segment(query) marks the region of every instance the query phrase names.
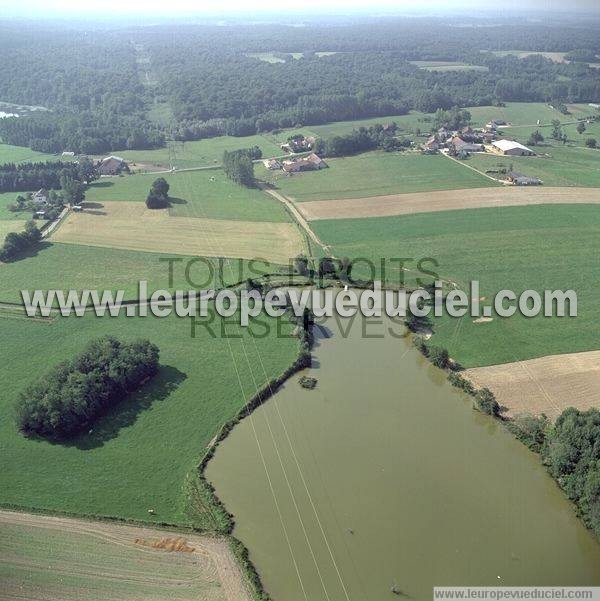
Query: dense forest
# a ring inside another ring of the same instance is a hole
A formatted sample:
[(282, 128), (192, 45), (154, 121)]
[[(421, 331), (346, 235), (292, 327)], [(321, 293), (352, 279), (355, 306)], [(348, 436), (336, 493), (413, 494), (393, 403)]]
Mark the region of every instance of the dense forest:
[[(428, 112), (459, 106), (487, 105), (509, 101), (596, 102), (600, 99), (600, 70), (589, 67), (585, 60), (600, 54), (600, 37), (595, 23), (583, 20), (534, 22), (506, 17), (468, 23), (428, 18), (386, 18), (322, 24), (311, 22), (304, 27), (271, 24), (170, 25), (83, 30), (45, 26), (21, 28), (18, 23), (0, 25), (0, 49), (4, 58), (0, 77), (0, 100), (49, 108), (28, 117), (0, 119), (0, 135), (4, 141), (47, 152), (69, 151), (94, 154), (111, 150), (160, 147), (167, 137), (186, 140), (226, 134), (240, 136), (291, 126), (318, 124), (330, 121), (403, 114), (412, 109)], [(573, 63), (555, 63), (544, 57), (497, 56), (492, 50), (568, 51)], [(429, 71), (410, 63), (417, 60), (459, 61), (481, 67), (477, 70)], [(157, 106), (168, 107), (167, 123), (156, 119), (151, 109)], [(251, 53), (270, 53), (278, 62), (262, 62)]]

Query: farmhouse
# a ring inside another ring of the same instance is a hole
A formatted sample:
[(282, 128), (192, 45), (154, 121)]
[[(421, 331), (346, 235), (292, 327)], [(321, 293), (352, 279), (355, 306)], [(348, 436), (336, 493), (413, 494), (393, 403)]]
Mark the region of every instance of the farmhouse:
[(504, 139), (492, 142), (492, 146), (497, 150), (504, 155), (517, 156), (532, 156), (536, 154), (533, 151), (519, 143), (518, 142)]
[(441, 145), (437, 140), (436, 136), (431, 136), (422, 146), (422, 150), (427, 153), (436, 153), (440, 149)]
[(294, 153), (304, 152), (312, 149), (316, 141), (316, 137), (310, 136), (306, 137), (302, 135), (295, 135), (288, 139), (287, 143), (281, 144), (281, 149), (287, 152)]
[(283, 170), (289, 173), (324, 169), (328, 166), (323, 160), (314, 153), (312, 153), (306, 157), (304, 157), (292, 160), (287, 160), (283, 162)]
[(46, 204), (48, 200), (49, 196), (49, 191), (43, 188), (32, 194), (32, 201), (36, 203), (37, 204)]
[(527, 186), (532, 185), (542, 185), (543, 181), (538, 178), (526, 176), (527, 175), (517, 172), (513, 171), (509, 171), (507, 175), (507, 179), (515, 185)]
[(109, 156), (104, 158), (97, 164), (97, 168), (99, 175), (104, 176), (118, 175), (124, 171), (128, 171), (129, 169), (125, 160), (119, 157), (113, 156)]
[(456, 153), (463, 151), (467, 153), (472, 152), (480, 152), (485, 150), (482, 144), (476, 143), (468, 142), (460, 137), (456, 136), (452, 138), (451, 143), (450, 143)]
[(276, 159), (267, 159), (263, 161), (263, 163), (266, 168), (270, 170), (276, 170), (281, 169), (282, 165), (280, 161)]

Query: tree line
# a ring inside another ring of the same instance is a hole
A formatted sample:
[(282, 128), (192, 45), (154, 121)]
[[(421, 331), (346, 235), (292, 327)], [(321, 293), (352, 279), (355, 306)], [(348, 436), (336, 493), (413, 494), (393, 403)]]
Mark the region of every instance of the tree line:
[(348, 156), (370, 150), (379, 149), (390, 152), (409, 147), (411, 143), (409, 139), (400, 139), (396, 138), (397, 126), (394, 122), (387, 125), (377, 124), (367, 127), (361, 127), (345, 135), (333, 136), (329, 138), (319, 138), (315, 144), (314, 150), (317, 154), (328, 157)]
[(90, 342), (80, 355), (55, 367), (42, 378), (22, 392), (16, 405), (16, 419), (19, 430), (26, 435), (35, 435), (57, 440), (65, 440), (88, 428), (104, 413), (121, 402), (159, 371), (159, 349), (147, 340), (122, 342), (111, 336), (106, 336)]
[(60, 189), (65, 181), (72, 180), (88, 183), (97, 178), (97, 174), (92, 162), (88, 159), (83, 159), (78, 163), (57, 161), (35, 162), (17, 164), (9, 163), (0, 165), (0, 192), (16, 192), (36, 190), (41, 188), (50, 189)]

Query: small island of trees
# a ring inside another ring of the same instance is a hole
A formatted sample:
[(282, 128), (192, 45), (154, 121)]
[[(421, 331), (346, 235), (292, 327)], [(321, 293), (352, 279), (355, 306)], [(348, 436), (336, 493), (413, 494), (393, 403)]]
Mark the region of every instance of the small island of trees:
[(35, 435), (59, 441), (69, 439), (87, 428), (109, 409), (122, 401), (158, 372), (159, 366), (159, 349), (147, 340), (140, 340), (132, 342), (122, 342), (111, 336), (106, 336), (91, 342), (79, 356), (56, 366), (39, 381), (22, 392), (16, 406), (17, 426), (22, 433), (29, 436)]

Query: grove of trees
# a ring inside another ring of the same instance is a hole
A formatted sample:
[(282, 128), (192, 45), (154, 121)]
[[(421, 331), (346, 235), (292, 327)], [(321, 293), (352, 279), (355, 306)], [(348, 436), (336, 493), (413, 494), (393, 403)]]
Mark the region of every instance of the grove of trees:
[(106, 336), (90, 342), (81, 354), (71, 360), (57, 365), (38, 381), (22, 392), (15, 407), (18, 429), (26, 435), (35, 435), (57, 440), (65, 440), (88, 428), (105, 412), (122, 401), (158, 372), (159, 366), (159, 349), (147, 340), (140, 340), (132, 342), (122, 342), (111, 336)]
[(158, 209), (167, 208), (170, 204), (168, 193), (170, 187), (167, 181), (162, 176), (154, 181), (148, 194), (146, 201), (146, 206), (150, 209)]
[(252, 149), (241, 149), (230, 152), (226, 150), (223, 154), (223, 168), (226, 176), (237, 184), (248, 187), (255, 187), (253, 155)]
[(11, 232), (6, 235), (3, 245), (0, 248), (0, 261), (5, 263), (13, 261), (27, 251), (35, 247), (41, 241), (41, 233), (33, 221), (28, 221), (25, 225), (25, 230), (22, 232)]

